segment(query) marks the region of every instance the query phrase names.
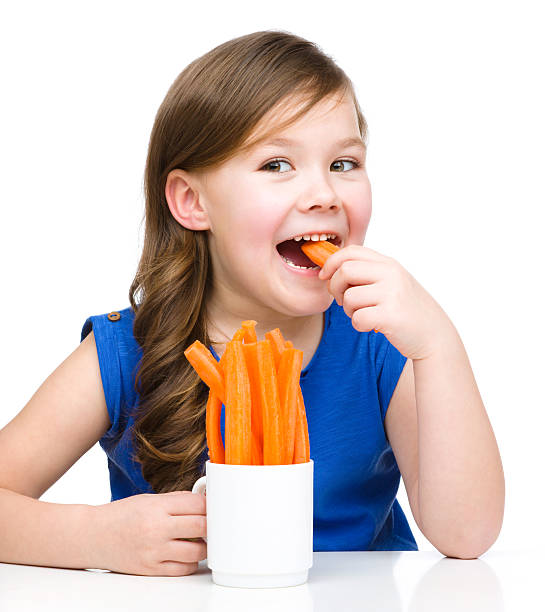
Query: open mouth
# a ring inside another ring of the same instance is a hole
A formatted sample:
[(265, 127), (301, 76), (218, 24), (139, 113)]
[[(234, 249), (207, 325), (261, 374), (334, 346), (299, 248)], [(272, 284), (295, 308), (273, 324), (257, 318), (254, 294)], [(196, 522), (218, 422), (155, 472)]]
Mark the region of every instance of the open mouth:
[[(306, 269), (313, 269), (318, 267), (301, 249), (301, 245), (311, 240), (310, 235), (306, 235), (308, 238), (303, 237), (298, 240), (292, 239), (281, 242), (276, 247), (280, 255), (286, 262), (294, 267)], [(328, 241), (338, 246), (340, 246), (342, 242), (341, 238), (335, 235), (328, 235)]]

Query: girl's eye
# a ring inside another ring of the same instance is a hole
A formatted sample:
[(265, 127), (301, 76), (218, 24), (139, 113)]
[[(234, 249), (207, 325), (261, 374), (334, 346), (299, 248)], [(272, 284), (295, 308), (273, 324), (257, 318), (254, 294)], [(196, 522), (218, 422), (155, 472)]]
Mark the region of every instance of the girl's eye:
[(332, 167), (336, 165), (337, 164), (343, 164), (343, 168), (346, 168), (345, 164), (352, 164), (352, 168), (347, 168), (350, 169), (348, 170), (357, 168), (360, 166), (359, 162), (358, 162), (354, 160), (338, 160), (332, 164)]
[[(283, 173), (283, 171), (279, 169), (281, 164), (286, 164), (292, 166), (287, 161), (280, 159), (275, 159), (268, 162), (261, 169), (269, 169), (274, 172)], [(337, 164), (342, 164), (341, 171), (346, 171), (346, 164), (352, 164), (352, 168), (349, 167), (348, 170), (353, 169), (359, 168), (361, 164), (354, 160), (349, 160), (340, 160), (333, 162), (332, 167), (333, 169)]]
[(281, 172), (276, 170), (276, 168), (278, 168), (280, 164), (288, 164), (289, 166), (289, 162), (280, 159), (276, 159), (274, 160), (270, 160), (272, 161), (266, 163), (262, 168), (267, 169), (267, 167), (271, 167), (274, 172)]

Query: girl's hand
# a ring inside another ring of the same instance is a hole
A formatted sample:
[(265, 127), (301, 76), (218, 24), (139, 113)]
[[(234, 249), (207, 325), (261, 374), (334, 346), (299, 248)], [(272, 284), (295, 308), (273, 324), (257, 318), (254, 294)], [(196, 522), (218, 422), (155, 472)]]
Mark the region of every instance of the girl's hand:
[(129, 497), (96, 507), (96, 534), (97, 550), (96, 569), (106, 569), (120, 573), (153, 576), (182, 576), (194, 573), (198, 568), (198, 562), (207, 558), (207, 545), (204, 540), (190, 541), (183, 541), (184, 538), (199, 538), (206, 537), (206, 496), (199, 494), (194, 494), (189, 491), (177, 491), (164, 494), (142, 494)]
[(328, 280), (328, 290), (352, 320), (355, 330), (368, 332), (374, 329), (384, 334), (391, 343), (406, 357), (415, 360), (426, 358), (436, 351), (445, 337), (455, 331), (453, 324), (437, 302), (396, 260), (360, 245), (349, 245), (330, 255), (319, 274), (319, 279)]

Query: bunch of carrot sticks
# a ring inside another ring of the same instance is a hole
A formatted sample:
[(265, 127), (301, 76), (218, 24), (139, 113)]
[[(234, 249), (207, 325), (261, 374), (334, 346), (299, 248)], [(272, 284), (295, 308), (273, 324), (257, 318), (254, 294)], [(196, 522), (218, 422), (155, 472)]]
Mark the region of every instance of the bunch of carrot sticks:
[[(240, 327), (228, 343), (219, 364), (205, 345), (196, 340), (183, 353), (209, 389), (206, 411), (206, 436), (211, 462), (244, 465), (276, 465), (308, 462), (310, 458), (308, 428), (300, 380), (303, 356), (303, 351), (294, 348), (290, 341), (285, 341), (278, 328), (267, 332), (264, 340), (258, 341), (255, 329), (256, 321), (248, 320), (242, 322)], [(220, 424), (222, 403), (225, 405), (225, 449), (223, 443)]]

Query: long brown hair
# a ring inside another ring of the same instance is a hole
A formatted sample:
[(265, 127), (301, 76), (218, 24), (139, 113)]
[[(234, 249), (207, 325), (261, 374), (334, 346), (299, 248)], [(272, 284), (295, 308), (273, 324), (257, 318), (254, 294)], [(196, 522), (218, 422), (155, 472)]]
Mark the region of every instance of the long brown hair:
[(242, 148), (250, 145), (248, 138), (262, 117), (281, 102), (296, 97), (306, 101), (301, 110), (273, 130), (280, 130), (290, 125), (326, 96), (349, 93), (354, 100), (361, 137), (366, 141), (367, 127), (350, 79), (317, 45), (291, 33), (282, 31), (260, 31), (229, 40), (190, 63), (175, 79), (158, 110), (151, 133), (145, 169), (145, 234), (142, 254), (128, 297), (135, 314), (133, 332), (143, 351), (135, 381), (140, 403), (136, 406), (133, 436), (135, 451), (134, 460), (141, 464), (143, 475), (156, 493), (190, 489), (197, 478), (203, 475), (207, 449), (205, 423), (208, 390), (182, 353), (197, 338), (208, 347), (210, 343), (206, 322), (206, 305), (211, 285), (212, 270), (206, 231), (193, 231), (182, 226), (170, 213), (165, 194), (167, 174), (174, 169), (197, 171), (210, 168), (227, 160)]

